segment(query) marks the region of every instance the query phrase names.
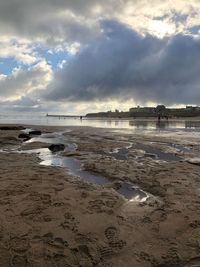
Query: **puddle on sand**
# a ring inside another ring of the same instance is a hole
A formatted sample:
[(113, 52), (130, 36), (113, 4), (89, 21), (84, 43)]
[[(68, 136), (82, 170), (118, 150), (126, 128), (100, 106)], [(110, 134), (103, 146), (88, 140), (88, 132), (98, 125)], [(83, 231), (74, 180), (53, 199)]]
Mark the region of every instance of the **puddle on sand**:
[[(127, 147), (115, 149), (117, 150), (110, 153), (115, 159), (120, 160), (127, 160), (128, 158), (128, 154), (131, 149), (137, 149), (145, 151), (145, 155), (150, 154), (155, 155), (155, 159), (157, 159), (167, 161), (179, 161), (182, 159), (172, 153), (163, 152), (159, 149), (152, 146), (150, 146), (139, 143), (134, 144), (130, 143)], [(24, 143), (40, 142), (52, 144), (56, 144), (61, 143), (65, 145), (72, 153), (76, 150), (76, 144), (69, 140), (69, 137), (64, 136), (63, 133), (68, 132), (70, 132), (70, 130), (66, 130), (68, 131), (59, 132), (55, 132), (50, 134), (43, 134), (39, 136), (34, 137)], [(26, 129), (22, 131), (29, 133), (29, 131), (34, 130), (32, 129)]]
[[(43, 148), (39, 149), (35, 149), (26, 151), (22, 151), (19, 153), (38, 153), (39, 157), (42, 161), (40, 164), (46, 166), (55, 166), (64, 167), (68, 169), (71, 175), (80, 177), (83, 181), (99, 185), (106, 185), (111, 184), (112, 181), (105, 177), (101, 175), (87, 171), (81, 168), (81, 164), (76, 158), (70, 157), (64, 157), (59, 155), (59, 153), (53, 153), (47, 148)], [(38, 137), (34, 137), (25, 143), (38, 142), (55, 143), (60, 143), (65, 144), (67, 151), (74, 152), (78, 146), (73, 142), (71, 141), (61, 133), (43, 134)], [(119, 193), (127, 199), (131, 201), (143, 202), (149, 197), (148, 194), (141, 190), (137, 187), (134, 187), (131, 183), (122, 182), (119, 189), (114, 189)], [(127, 151), (129, 147), (123, 149)], [(119, 154), (119, 149), (118, 152)]]
[(181, 159), (180, 157), (172, 153), (164, 152), (163, 152), (159, 149), (155, 147), (139, 143), (137, 143), (132, 145), (132, 149), (136, 149), (145, 151), (145, 153), (150, 154), (154, 154), (156, 159), (167, 161), (180, 161)]
[(41, 136), (37, 136), (32, 138), (29, 140), (23, 143), (28, 144), (35, 142), (39, 142), (44, 143), (51, 145), (49, 144), (64, 144), (66, 147), (65, 151), (66, 150), (70, 152), (74, 152), (77, 148), (77, 145), (71, 140), (69, 140), (69, 138), (64, 136), (63, 133), (70, 132), (70, 130), (63, 132), (56, 132), (48, 134), (42, 134)]
[(139, 143), (135, 143), (137, 144), (132, 144), (132, 145), (126, 148), (123, 148), (119, 149), (115, 152), (111, 153), (113, 157), (119, 160), (127, 160), (128, 158), (128, 154), (131, 149), (135, 149), (142, 150), (146, 153), (145, 154), (144, 156), (147, 156), (148, 154), (154, 156), (155, 154), (155, 159), (167, 161), (180, 161), (181, 159), (180, 157), (172, 153), (164, 152), (163, 152), (159, 149), (155, 147)]
[(108, 183), (110, 181), (104, 177), (99, 175), (95, 175), (87, 171), (81, 169), (81, 166), (78, 160), (71, 157), (69, 158), (65, 157), (61, 157), (55, 154), (52, 154), (51, 156), (51, 160), (50, 158), (41, 162), (40, 164), (42, 165), (49, 166), (54, 166), (65, 167), (69, 170), (69, 174), (76, 176), (78, 176), (85, 181), (88, 182), (94, 183), (100, 185), (104, 185)]
[(32, 131), (34, 130), (30, 128), (26, 128), (26, 129), (21, 130), (21, 132), (28, 134)]
[(111, 154), (115, 159), (120, 160), (127, 160), (128, 158), (128, 152), (129, 152), (128, 148), (120, 148), (119, 150), (118, 148), (116, 152), (112, 152)]
[(193, 155), (197, 157), (200, 157), (200, 151), (195, 151), (193, 148), (184, 146), (183, 145), (175, 144), (173, 145), (179, 152), (184, 153), (188, 153)]
[[(41, 158), (43, 161), (39, 164), (47, 166), (56, 166), (65, 167), (69, 170), (69, 174), (76, 176), (79, 176), (83, 181), (99, 185), (106, 185), (111, 183), (111, 181), (107, 178), (101, 175), (87, 171), (81, 168), (81, 164), (80, 163), (77, 159), (73, 158), (61, 157), (59, 155), (53, 154), (48, 155), (48, 156), (41, 151)], [(130, 201), (136, 201), (140, 202), (145, 201), (148, 197), (147, 193), (146, 193), (138, 188), (129, 183), (121, 183), (120, 189), (116, 189), (116, 191), (122, 195), (127, 199)], [(47, 157), (45, 160), (43, 158)]]
[(26, 144), (36, 142), (38, 142), (53, 144), (63, 143), (63, 139), (60, 137), (54, 136), (56, 137), (34, 137), (24, 143)]
[[(52, 144), (65, 143), (68, 141), (66, 140), (65, 140), (64, 136), (60, 133), (54, 133), (50, 134), (43, 134), (39, 136), (35, 136), (33, 137), (29, 140), (24, 143), (26, 143), (39, 142)], [(27, 130), (29, 130), (28, 128)]]
[[(122, 183), (121, 188), (117, 190), (118, 192), (119, 193), (123, 195), (130, 201), (141, 201), (139, 202), (146, 201), (148, 197), (148, 195), (144, 191), (137, 187), (135, 187), (129, 183)], [(134, 194), (133, 196), (133, 192), (134, 190)]]

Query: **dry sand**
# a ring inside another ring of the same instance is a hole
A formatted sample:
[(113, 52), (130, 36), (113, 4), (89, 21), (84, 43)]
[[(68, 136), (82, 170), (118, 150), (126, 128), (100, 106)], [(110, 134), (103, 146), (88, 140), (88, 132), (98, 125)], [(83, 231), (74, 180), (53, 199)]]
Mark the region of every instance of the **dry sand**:
[[(85, 183), (77, 177), (72, 176), (65, 168), (39, 165), (40, 160), (37, 154), (18, 153), (18, 150), (23, 150), (49, 146), (40, 142), (24, 144), (17, 137), (21, 130), (17, 128), (13, 130), (0, 130), (0, 266), (31, 267), (153, 267), (196, 267), (200, 265), (200, 166), (183, 161), (171, 161), (167, 162), (156, 160), (150, 155), (144, 155), (143, 151), (131, 148), (127, 156), (127, 160), (116, 159), (112, 153), (117, 148), (124, 148), (133, 143), (139, 143), (158, 148), (162, 151), (175, 152), (182, 158), (195, 157), (188, 152), (177, 152), (172, 144), (176, 143), (187, 145), (184, 140), (158, 136), (132, 135), (120, 133), (113, 133), (109, 130), (84, 127), (68, 127), (71, 131), (63, 134), (77, 143), (77, 151), (70, 156), (76, 157), (83, 165), (85, 169), (101, 174), (110, 179), (111, 185), (101, 186)], [(113, 189), (124, 181), (130, 181), (152, 195), (146, 202), (128, 201)], [(40, 129), (44, 132), (64, 131), (64, 128), (44, 127), (34, 127), (34, 129)], [(195, 151), (199, 151), (198, 142), (191, 144), (191, 139), (189, 144)]]

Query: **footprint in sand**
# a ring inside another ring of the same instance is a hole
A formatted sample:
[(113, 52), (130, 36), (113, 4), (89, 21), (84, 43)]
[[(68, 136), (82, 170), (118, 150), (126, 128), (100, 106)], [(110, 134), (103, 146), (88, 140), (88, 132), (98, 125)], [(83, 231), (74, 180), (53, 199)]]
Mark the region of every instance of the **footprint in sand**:
[(117, 250), (121, 250), (126, 244), (126, 241), (122, 240), (119, 239), (119, 232), (117, 228), (113, 227), (108, 227), (105, 231), (105, 235), (107, 240), (110, 247)]
[(195, 220), (189, 224), (190, 226), (191, 227), (195, 229), (198, 228), (200, 228), (200, 220)]
[(75, 254), (79, 264), (79, 266), (86, 267), (93, 267), (94, 265), (94, 261), (96, 265), (96, 263), (93, 259), (93, 257), (91, 253), (90, 247), (87, 245), (80, 245), (74, 250), (76, 251)]
[(183, 263), (179, 262), (173, 261), (173, 259), (168, 261), (169, 262), (162, 263), (160, 265), (160, 263), (152, 266), (155, 267), (163, 267), (161, 266), (165, 267), (163, 266), (170, 267), (174, 267), (178, 266), (185, 267), (199, 267), (200, 265), (200, 257), (196, 257), (192, 258), (189, 260)]
[(53, 261), (55, 265), (53, 266), (60, 267), (69, 267), (74, 266), (73, 264), (72, 266), (70, 262), (67, 262), (67, 260), (65, 256), (64, 255), (60, 255), (58, 254), (56, 255), (52, 258), (52, 263)]
[(54, 183), (53, 187), (55, 191), (60, 191), (64, 190), (64, 184), (62, 183)]
[(167, 254), (162, 256), (162, 257), (164, 260), (160, 262), (154, 261), (156, 262), (152, 262), (152, 267), (160, 267), (164, 266), (169, 267), (176, 267), (181, 266), (179, 267), (184, 267), (184, 263), (180, 257), (178, 252), (177, 251), (177, 247), (171, 247), (167, 253)]
[(56, 248), (63, 248), (68, 247), (68, 242), (59, 237), (54, 238), (53, 235), (54, 234), (50, 232), (46, 234), (43, 237), (43, 238), (44, 243), (51, 245)]
[(86, 192), (81, 192), (81, 198), (85, 198), (84, 199), (88, 197), (90, 195)]
[(114, 253), (113, 249), (111, 247), (107, 246), (103, 246), (99, 248), (99, 253), (102, 259), (105, 259), (113, 255)]
[(23, 237), (13, 237), (10, 241), (9, 243), (10, 249), (12, 252), (16, 252), (17, 253), (22, 254), (26, 253), (29, 249), (30, 248), (30, 244), (28, 239)]
[(200, 257), (193, 257), (195, 258), (191, 258), (183, 267), (199, 267), (200, 265)]
[(77, 253), (76, 255), (79, 260), (84, 259), (85, 267), (93, 266), (98, 267), (103, 267), (103, 266), (107, 267), (111, 266), (108, 262), (109, 258), (113, 256), (116, 253), (110, 246), (103, 242), (99, 242), (98, 238), (93, 235), (92, 236), (88, 234), (88, 235), (77, 234), (76, 239), (75, 237), (76, 242), (80, 244), (80, 245), (76, 247)]
[(28, 264), (28, 260), (27, 256), (30, 248), (30, 243), (28, 238), (24, 237), (14, 237), (10, 239), (9, 244), (9, 249), (12, 256), (11, 255), (10, 262), (10, 266), (17, 267), (25, 267), (29, 266)]
[(41, 193), (40, 198), (44, 205), (45, 204), (51, 204), (51, 195), (47, 194), (42, 194)]
[(55, 207), (60, 207), (65, 205), (65, 203), (63, 202), (54, 202), (53, 205)]
[(114, 266), (111, 262), (105, 261), (101, 261), (100, 263), (95, 266), (96, 267), (114, 267)]
[(106, 206), (110, 208), (114, 208), (115, 206), (118, 202), (116, 199), (109, 199), (105, 201)]
[(89, 201), (89, 204), (88, 208), (91, 212), (95, 212), (100, 213), (104, 211), (104, 209), (105, 205), (103, 201), (99, 199), (93, 201)]
[(42, 207), (38, 205), (34, 205), (36, 206), (29, 207), (26, 209), (22, 211), (20, 215), (24, 217), (26, 217), (30, 219), (32, 219), (37, 215), (41, 213), (42, 209)]
[(14, 255), (11, 257), (10, 266), (13, 267), (26, 267), (28, 266), (28, 262), (27, 257), (26, 255), (21, 255), (23, 256), (19, 255)]
[(64, 222), (61, 223), (61, 225), (64, 229), (68, 229), (75, 233), (78, 231), (78, 223), (75, 219), (75, 217), (70, 213), (68, 212), (64, 214)]
[(88, 206), (87, 212), (90, 213), (96, 212), (97, 213), (102, 213), (104, 212), (108, 214), (113, 214), (114, 210), (113, 212), (113, 207), (114, 207), (116, 203), (115, 200), (110, 200), (102, 201), (101, 199), (97, 199), (93, 201), (89, 201)]
[(6, 266), (4, 267), (10, 266), (10, 253), (6, 246), (5, 244), (5, 247), (2, 243), (3, 246), (0, 247), (0, 262), (1, 266)]
[[(142, 251), (141, 253), (140, 251), (139, 258), (145, 261), (147, 261), (151, 263), (153, 265), (151, 266), (156, 266), (157, 264), (157, 263), (154, 257), (152, 257), (154, 256)], [(164, 265), (162, 266), (164, 267)]]
[(49, 232), (44, 235), (42, 239), (43, 241), (38, 244), (44, 252), (43, 256), (47, 262), (47, 266), (66, 267), (76, 267), (76, 258), (73, 251), (69, 248), (68, 243), (68, 242), (59, 237), (54, 238), (53, 233)]

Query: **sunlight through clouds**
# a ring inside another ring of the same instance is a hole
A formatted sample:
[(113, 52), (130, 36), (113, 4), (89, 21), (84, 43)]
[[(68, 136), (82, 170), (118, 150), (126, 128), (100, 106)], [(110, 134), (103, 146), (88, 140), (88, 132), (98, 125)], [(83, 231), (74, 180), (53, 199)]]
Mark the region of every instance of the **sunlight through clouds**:
[(35, 106), (38, 110), (48, 106), (49, 102), (54, 102), (56, 106), (65, 109), (65, 105), (57, 105), (57, 103), (68, 103), (72, 100), (79, 103), (77, 110), (82, 107), (86, 111), (90, 109), (91, 100), (95, 110), (104, 109), (100, 101), (106, 102), (105, 109), (114, 109), (123, 102), (123, 108), (127, 109), (131, 106), (139, 104), (149, 105), (150, 102), (157, 103), (161, 102), (167, 104), (173, 99), (175, 105), (185, 105), (187, 97), (189, 102), (195, 104), (200, 95), (198, 87), (199, 82), (198, 75), (200, 67), (197, 61), (199, 56), (200, 24), (200, 0), (187, 1), (179, 0), (174, 1), (148, 0), (95, 0), (91, 1), (71, 0), (50, 0), (46, 1), (36, 0), (32, 1), (22, 0), (15, 1), (14, 0), (0, 1), (0, 100), (8, 101), (27, 97), (33, 100), (41, 98), (41, 104)]
[(175, 33), (175, 28), (173, 26), (158, 20), (153, 20), (149, 22), (149, 32), (154, 35), (160, 38), (162, 38), (166, 36), (166, 35), (170, 35), (174, 33)]

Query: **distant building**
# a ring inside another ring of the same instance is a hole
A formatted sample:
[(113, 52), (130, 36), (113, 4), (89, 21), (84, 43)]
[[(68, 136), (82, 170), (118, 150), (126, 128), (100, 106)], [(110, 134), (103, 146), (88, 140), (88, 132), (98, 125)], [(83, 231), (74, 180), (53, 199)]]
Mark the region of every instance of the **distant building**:
[(189, 105), (184, 108), (166, 108), (165, 105), (157, 105), (157, 107), (141, 107), (139, 106), (131, 108), (126, 112), (120, 111), (116, 109), (114, 112), (110, 111), (104, 112), (95, 113), (91, 113), (86, 115), (88, 117), (105, 117), (109, 118), (113, 117), (117, 118), (136, 117), (134, 118), (141, 117), (159, 117), (157, 116), (166, 117), (189, 117), (200, 116), (200, 107), (198, 106), (191, 106)]
[(166, 116), (168, 112), (167, 111), (166, 107), (163, 105), (157, 105), (157, 107), (155, 109), (157, 114), (162, 116)]
[(143, 107), (137, 106), (139, 107), (131, 108), (130, 107), (129, 112), (132, 113), (144, 113), (142, 112), (147, 113), (155, 113), (155, 108), (153, 107)]
[(186, 110), (189, 111), (200, 111), (200, 107), (196, 106), (186, 106)]
[(159, 111), (165, 111), (166, 109), (165, 105), (157, 105), (156, 110)]

